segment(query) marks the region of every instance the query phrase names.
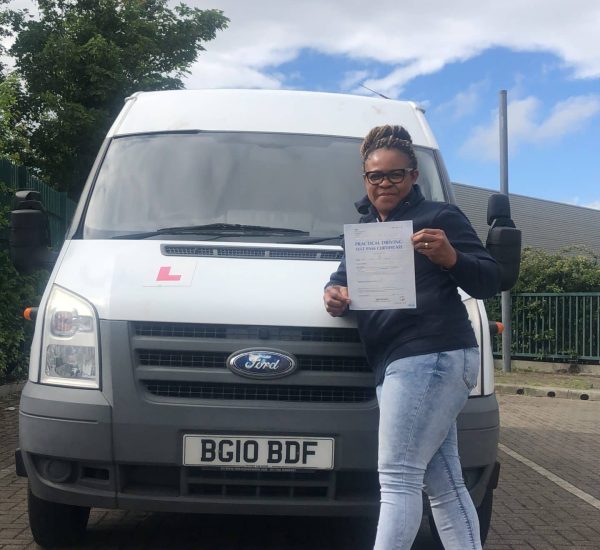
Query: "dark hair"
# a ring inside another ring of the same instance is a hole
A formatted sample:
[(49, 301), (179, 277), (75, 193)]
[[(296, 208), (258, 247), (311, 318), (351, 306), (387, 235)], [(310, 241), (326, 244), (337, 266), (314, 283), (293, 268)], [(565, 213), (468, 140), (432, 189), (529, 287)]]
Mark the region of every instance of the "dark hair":
[(401, 151), (409, 157), (410, 161), (410, 167), (416, 169), (417, 167), (417, 160), (412, 143), (411, 137), (409, 133), (404, 127), (397, 125), (383, 125), (371, 129), (361, 144), (360, 151), (363, 163), (363, 167), (370, 154), (378, 149), (395, 149)]

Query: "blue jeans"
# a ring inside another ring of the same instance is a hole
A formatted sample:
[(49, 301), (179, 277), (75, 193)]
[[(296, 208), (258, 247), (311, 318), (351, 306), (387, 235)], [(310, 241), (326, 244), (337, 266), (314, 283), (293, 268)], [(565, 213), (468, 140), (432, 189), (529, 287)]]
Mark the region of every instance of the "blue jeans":
[(478, 518), (472, 501), (463, 481), (457, 443), (456, 418), (465, 404), (471, 389), (476, 385), (479, 368), (479, 353), (477, 347), (461, 350), (410, 357), (397, 360), (388, 365), (383, 383), (376, 388), (380, 409), (378, 466), (381, 489), (381, 504), (375, 550), (393, 550), (410, 549), (418, 531), (422, 515), (422, 489), (428, 495), (437, 530), (446, 550), (481, 550)]

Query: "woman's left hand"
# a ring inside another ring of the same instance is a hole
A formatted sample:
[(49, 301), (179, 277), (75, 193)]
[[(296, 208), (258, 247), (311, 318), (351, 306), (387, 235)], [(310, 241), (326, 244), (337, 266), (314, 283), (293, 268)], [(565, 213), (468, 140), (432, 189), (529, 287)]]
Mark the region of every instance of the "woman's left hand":
[(413, 234), (412, 237), (413, 246), (417, 252), (425, 256), (434, 263), (441, 266), (446, 269), (451, 269), (457, 263), (457, 252), (448, 240), (444, 231), (440, 229), (433, 229), (425, 228)]

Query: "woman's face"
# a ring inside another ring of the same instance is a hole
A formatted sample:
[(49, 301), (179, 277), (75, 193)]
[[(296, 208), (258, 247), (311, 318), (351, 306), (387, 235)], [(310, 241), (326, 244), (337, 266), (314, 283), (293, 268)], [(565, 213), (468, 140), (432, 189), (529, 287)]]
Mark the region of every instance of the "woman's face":
[(384, 177), (379, 185), (375, 185), (369, 182), (368, 173), (388, 173), (400, 170), (411, 170), (410, 159), (405, 153), (395, 149), (376, 149), (369, 156), (365, 162), (364, 169), (365, 173), (364, 182), (368, 198), (377, 210), (382, 220), (386, 219), (389, 214), (409, 193), (418, 176), (418, 170), (406, 171), (402, 181), (394, 184), (389, 181), (388, 177)]

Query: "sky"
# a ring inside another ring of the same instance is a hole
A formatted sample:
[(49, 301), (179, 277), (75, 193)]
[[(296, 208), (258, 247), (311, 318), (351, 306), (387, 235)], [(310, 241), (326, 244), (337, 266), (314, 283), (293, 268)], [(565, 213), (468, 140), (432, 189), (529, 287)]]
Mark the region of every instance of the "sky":
[[(393, 99), (412, 100), (424, 107), (453, 182), (499, 190), (500, 184), (498, 110), (500, 89), (508, 92), (509, 189), (511, 193), (600, 209), (600, 57), (600, 0), (510, 0), (496, 1), (464, 0), (381, 0), (374, 2), (351, 0), (186, 0), (187, 4), (203, 9), (220, 8), (230, 20), (229, 28), (207, 44), (185, 80), (186, 88), (253, 88), (310, 90), (367, 95), (372, 95), (364, 86)], [(14, 8), (32, 3), (26, 0), (13, 0)]]

